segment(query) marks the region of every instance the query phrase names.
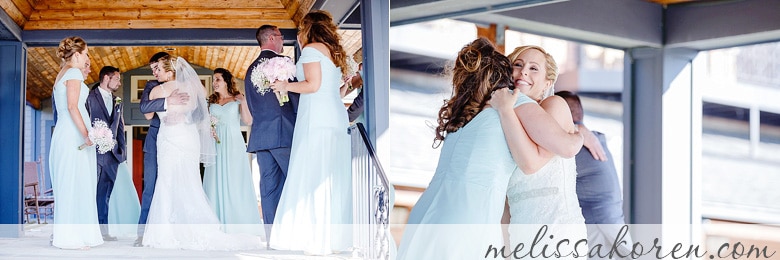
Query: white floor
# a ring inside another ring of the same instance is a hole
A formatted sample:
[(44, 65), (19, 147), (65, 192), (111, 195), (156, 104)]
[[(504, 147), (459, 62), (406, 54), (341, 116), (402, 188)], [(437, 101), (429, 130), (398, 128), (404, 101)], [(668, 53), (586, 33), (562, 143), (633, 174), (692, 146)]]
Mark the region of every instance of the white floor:
[(143, 247), (133, 247), (134, 238), (121, 238), (117, 241), (106, 242), (102, 245), (85, 250), (67, 250), (59, 249), (49, 245), (49, 240), (52, 230), (52, 225), (44, 224), (33, 224), (24, 226), (25, 232), (24, 237), (16, 238), (0, 238), (0, 259), (106, 259), (230, 259), (288, 260), (293, 259), (353, 259), (349, 253), (326, 256), (306, 256), (300, 251), (256, 250), (240, 251), (205, 251), (158, 249)]

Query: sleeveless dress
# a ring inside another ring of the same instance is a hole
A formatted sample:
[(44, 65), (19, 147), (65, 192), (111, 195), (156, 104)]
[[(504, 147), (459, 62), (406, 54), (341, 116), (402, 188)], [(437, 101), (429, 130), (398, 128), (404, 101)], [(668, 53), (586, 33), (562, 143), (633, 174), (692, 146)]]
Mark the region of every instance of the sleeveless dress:
[(76, 68), (70, 68), (63, 75), (61, 79), (54, 84), (53, 94), (59, 118), (52, 135), (51, 145), (49, 155), (49, 167), (51, 174), (53, 193), (55, 199), (53, 237), (52, 244), (56, 247), (67, 249), (76, 249), (88, 246), (96, 246), (103, 243), (98, 223), (96, 202), (97, 184), (97, 171), (96, 150), (94, 144), (79, 151), (78, 147), (83, 144), (84, 140), (67, 109), (67, 92), (65, 84), (66, 80), (80, 80), (81, 84), (78, 100), (79, 114), (89, 132), (92, 127), (85, 105), (89, 90), (83, 82), (83, 76), (80, 70)]
[[(463, 127), (445, 137), (436, 171), (429, 185), (410, 213), (400, 245), (398, 259), (484, 259), (486, 250), (491, 246), (500, 248), (503, 244), (501, 225), (500, 224), (504, 209), (507, 187), (511, 174), (517, 167), (511, 155), (502, 129), (497, 111), (492, 108), (485, 108)], [(524, 95), (520, 94), (515, 106), (534, 101)]]
[[(536, 173), (527, 175), (518, 169), (511, 176), (507, 193), (507, 198), (510, 210), (510, 249), (520, 243), (530, 243), (538, 233), (545, 232), (543, 243), (550, 245), (557, 245), (562, 239), (568, 239), (572, 244), (561, 246), (561, 252), (573, 252), (575, 243), (580, 240), (588, 238), (585, 223), (576, 193), (576, 180), (577, 176), (575, 158), (566, 159), (556, 155)], [(581, 245), (577, 248), (577, 252), (586, 253), (587, 249), (585, 245)], [(569, 259), (574, 256), (563, 257)], [(553, 238), (549, 239), (551, 234)]]
[(257, 197), (253, 185), (253, 180), (251, 175), (249, 158), (246, 152), (246, 145), (240, 131), (239, 101), (233, 101), (223, 105), (211, 104), (209, 108), (211, 115), (218, 119), (215, 129), (220, 141), (216, 146), (216, 163), (210, 167), (206, 167), (203, 179), (203, 188), (210, 203), (212, 210), (224, 226), (224, 230), (228, 233), (244, 233), (264, 237), (264, 231), (258, 207)]
[(132, 176), (126, 161), (119, 164), (117, 172), (117, 176), (115, 182), (109, 201), (109, 211), (108, 215), (109, 231), (112, 236), (123, 237), (133, 237), (137, 236), (137, 224), (141, 209), (138, 194), (133, 183)]
[(314, 48), (308, 47), (302, 49), (301, 55), (296, 65), (296, 76), (299, 81), (304, 81), (303, 63), (319, 62), (322, 75), (321, 85), (317, 92), (300, 95), (299, 104), (291, 149), (291, 157), (286, 181), (283, 188), (269, 240), (271, 248), (282, 250), (303, 250), (306, 254), (325, 255), (337, 251), (345, 250), (352, 245), (351, 220), (352, 209), (351, 168), (351, 141), (347, 131), (349, 124), (346, 110), (340, 96), (339, 89), (342, 73), (330, 59)]
[(142, 244), (149, 247), (162, 248), (203, 250), (226, 250), (257, 249), (262, 248), (259, 237), (239, 234), (227, 234), (222, 232), (220, 223), (210, 206), (203, 190), (200, 178), (200, 141), (196, 124), (176, 121), (177, 115), (172, 115), (173, 120), (165, 120), (169, 112), (157, 112), (161, 119), (157, 141), (158, 153), (158, 174)]

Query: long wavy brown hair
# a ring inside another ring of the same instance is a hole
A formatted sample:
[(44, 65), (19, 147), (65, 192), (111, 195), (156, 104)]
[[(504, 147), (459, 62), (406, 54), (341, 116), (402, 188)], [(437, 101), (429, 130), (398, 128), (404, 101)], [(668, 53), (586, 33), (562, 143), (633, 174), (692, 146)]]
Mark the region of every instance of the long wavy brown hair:
[(340, 37), (337, 32), (337, 28), (333, 21), (331, 14), (324, 10), (315, 10), (306, 14), (302, 20), (299, 29), (299, 39), (302, 46), (304, 46), (310, 43), (321, 43), (327, 46), (331, 54), (331, 60), (341, 70), (342, 74), (347, 74), (347, 64), (346, 60), (347, 54), (344, 49), (340, 44)]
[[(226, 83), (226, 88), (229, 95), (234, 96), (238, 95), (240, 92), (235, 85), (233, 78), (233, 76), (231, 72), (224, 68), (218, 68), (214, 70), (213, 74), (221, 74), (223, 79)], [(207, 103), (210, 104), (218, 103), (220, 96), (219, 92), (214, 91), (207, 99)]]
[(464, 126), (484, 109), (493, 91), (502, 88), (512, 88), (512, 68), (509, 59), (497, 51), (490, 41), (484, 38), (479, 38), (462, 48), (458, 54), (451, 71), (453, 90), (451, 98), (445, 102), (439, 111), (438, 122), (433, 147), (438, 147), (448, 133), (455, 132)]

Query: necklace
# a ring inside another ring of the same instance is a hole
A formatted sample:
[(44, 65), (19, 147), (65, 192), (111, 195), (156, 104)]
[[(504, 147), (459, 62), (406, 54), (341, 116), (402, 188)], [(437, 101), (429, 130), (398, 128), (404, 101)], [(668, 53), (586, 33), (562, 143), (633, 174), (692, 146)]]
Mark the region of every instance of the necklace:
[(228, 103), (224, 101), (232, 101), (234, 98), (234, 96), (228, 96), (226, 97), (220, 97), (219, 102), (221, 104), (223, 104)]

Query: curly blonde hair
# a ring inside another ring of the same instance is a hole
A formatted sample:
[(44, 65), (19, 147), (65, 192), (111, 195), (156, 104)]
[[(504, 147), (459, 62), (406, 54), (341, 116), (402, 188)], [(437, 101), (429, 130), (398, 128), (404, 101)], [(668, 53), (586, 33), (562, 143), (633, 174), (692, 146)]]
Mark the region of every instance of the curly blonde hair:
[(451, 70), (453, 90), (451, 98), (446, 101), (439, 111), (438, 122), (433, 147), (438, 147), (448, 133), (455, 132), (464, 126), (484, 109), (494, 90), (502, 88), (512, 88), (512, 68), (509, 59), (497, 51), (491, 42), (484, 38), (479, 38), (462, 48), (457, 57)]

